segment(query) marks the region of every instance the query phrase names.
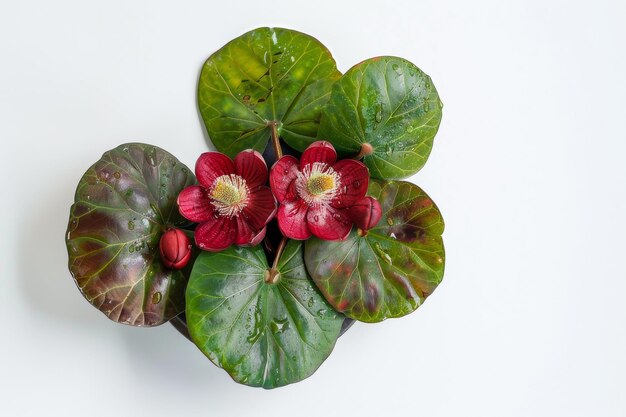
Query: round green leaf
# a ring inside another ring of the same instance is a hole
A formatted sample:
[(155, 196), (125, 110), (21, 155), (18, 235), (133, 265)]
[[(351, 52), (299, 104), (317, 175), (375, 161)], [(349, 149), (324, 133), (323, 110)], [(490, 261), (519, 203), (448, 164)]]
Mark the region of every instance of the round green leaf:
[(191, 338), (200, 349), (212, 362), (226, 370), (236, 382), (266, 388), (273, 388), (297, 382), (311, 375), (330, 354), (339, 335), (344, 317), (333, 310), (326, 302), (306, 273), (304, 265), (302, 242), (289, 241), (279, 261), (278, 268), (281, 278), (274, 284), (265, 282), (268, 265), (262, 247), (242, 248), (232, 247), (220, 253), (203, 252), (198, 257), (193, 269), (187, 289), (187, 321)]
[(418, 187), (412, 183), (397, 181), (384, 182), (374, 180), (370, 183), (369, 194), (380, 201), (383, 212), (382, 218), (377, 226), (361, 237), (357, 230), (353, 230), (345, 241), (327, 241), (314, 238), (306, 241), (305, 252), (306, 266), (313, 279), (330, 304), (337, 310), (354, 319), (367, 322), (377, 322), (389, 318), (403, 316), (417, 309), (443, 279), (445, 254), (441, 235), (444, 229), (442, 216), (433, 201)]
[(137, 326), (152, 326), (164, 323), (184, 310), (184, 293), (188, 272), (168, 270), (161, 264), (158, 246), (161, 235), (168, 227), (182, 225), (186, 221), (179, 215), (176, 204), (177, 195), (185, 187), (196, 183), (192, 172), (169, 153), (155, 146), (134, 143), (122, 145), (105, 153), (100, 160), (90, 167), (79, 182), (71, 209), (66, 239), (69, 256), (69, 269), (79, 288), (87, 300), (114, 321)]
[(258, 28), (233, 40), (209, 57), (201, 71), (198, 88), (198, 101), (200, 111), (210, 137), (217, 150), (233, 157), (243, 149), (254, 149), (262, 153), (271, 135), (272, 126), (276, 124), (277, 132), (288, 144), (297, 144), (303, 141), (314, 141), (317, 134), (322, 103), (328, 98), (332, 81), (340, 76), (333, 58), (327, 48), (314, 38), (299, 32), (278, 28)]
[(440, 124), (442, 112), (442, 104), (430, 77), (410, 62), (397, 57), (380, 57), (367, 60), (353, 67), (333, 85), (330, 99), (323, 109), (318, 138), (330, 141), (335, 147), (339, 154), (345, 156), (358, 154), (362, 144), (370, 144), (373, 148), (373, 153), (365, 157), (363, 161), (370, 171), (371, 177), (385, 179), (404, 178), (414, 174), (424, 165), (430, 153), (434, 139)]

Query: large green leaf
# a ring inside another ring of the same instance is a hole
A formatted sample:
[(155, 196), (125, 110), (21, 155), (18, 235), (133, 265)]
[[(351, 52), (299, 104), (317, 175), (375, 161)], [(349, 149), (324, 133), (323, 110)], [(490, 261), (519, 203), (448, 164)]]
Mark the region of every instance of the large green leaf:
[(364, 322), (378, 322), (387, 318), (403, 316), (417, 309), (435, 289), (443, 278), (445, 254), (441, 235), (444, 229), (442, 216), (433, 201), (418, 187), (412, 183), (397, 181), (385, 182), (374, 180), (370, 183), (369, 194), (380, 201), (383, 212), (381, 222), (364, 236), (354, 229), (345, 241), (326, 241), (314, 238), (306, 241), (305, 252), (306, 266), (316, 284), (333, 307), (347, 316)]
[(328, 305), (307, 274), (304, 266), (302, 242), (289, 241), (278, 263), (279, 279), (275, 284), (265, 282), (268, 266), (264, 252), (261, 247), (243, 248), (232, 247), (220, 253), (203, 252), (198, 258), (194, 266), (187, 289), (187, 321), (192, 339), (204, 354), (213, 362), (227, 371), (235, 381), (248, 385), (273, 388), (299, 381), (311, 375), (330, 354), (339, 335), (344, 317), (336, 312)]
[(380, 57), (367, 60), (353, 67), (333, 85), (331, 96), (323, 111), (318, 137), (332, 142), (339, 154), (345, 156), (358, 154), (362, 144), (370, 144), (373, 148), (373, 153), (365, 157), (363, 161), (368, 167), (372, 177), (384, 179), (404, 178), (414, 174), (424, 165), (430, 153), (435, 135), (439, 127), (442, 113), (442, 104), (430, 77), (410, 62), (397, 57)]
[(182, 224), (186, 221), (179, 215), (176, 204), (177, 195), (185, 187), (196, 182), (193, 173), (168, 152), (151, 145), (135, 143), (125, 144), (107, 152), (84, 174), (76, 190), (75, 201), (71, 208), (66, 240), (69, 256), (69, 268), (79, 288), (87, 300), (113, 320), (122, 323), (140, 326), (152, 326), (164, 323), (184, 310), (184, 293), (188, 272), (168, 270), (160, 263), (158, 245), (160, 237), (168, 227)]
[(278, 135), (293, 146), (314, 141), (317, 134), (322, 103), (328, 98), (332, 81), (340, 76), (330, 52), (317, 40), (303, 33), (279, 28), (257, 28), (233, 40), (209, 57), (201, 72), (198, 88), (199, 107), (209, 135), (217, 150), (233, 157), (240, 151), (251, 148), (263, 153), (271, 135), (272, 125), (276, 125)]

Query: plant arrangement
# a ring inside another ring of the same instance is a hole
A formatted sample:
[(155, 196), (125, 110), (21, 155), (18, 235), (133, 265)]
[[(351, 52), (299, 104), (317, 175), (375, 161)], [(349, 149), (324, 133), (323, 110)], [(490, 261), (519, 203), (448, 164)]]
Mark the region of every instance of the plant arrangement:
[(441, 282), (444, 270), (443, 219), (436, 205), (419, 186), (400, 180), (418, 172), (426, 162), (441, 120), (442, 104), (430, 77), (405, 59), (387, 56), (364, 60), (341, 75), (329, 50), (307, 34), (280, 28), (258, 28), (236, 38), (209, 57), (202, 69), (198, 85), (198, 104), (207, 132), (217, 151), (202, 153), (192, 171), (166, 151), (150, 144), (128, 143), (106, 152), (83, 176), (77, 188), (66, 235), (70, 271), (84, 297), (113, 321), (136, 326), (155, 326), (171, 321), (181, 328), (207, 357), (239, 383), (271, 389), (297, 382), (311, 375), (330, 354), (340, 334), (355, 320), (372, 323), (409, 314), (417, 309)]

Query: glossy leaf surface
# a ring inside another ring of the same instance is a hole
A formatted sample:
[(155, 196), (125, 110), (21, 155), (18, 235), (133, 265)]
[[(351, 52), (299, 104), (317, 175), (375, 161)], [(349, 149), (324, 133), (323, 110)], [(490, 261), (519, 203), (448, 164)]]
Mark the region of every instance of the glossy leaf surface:
[(371, 177), (385, 179), (404, 178), (414, 174), (424, 165), (431, 151), (434, 137), (439, 127), (442, 113), (442, 104), (430, 77), (410, 62), (397, 57), (381, 57), (370, 59), (354, 66), (333, 85), (331, 96), (323, 111), (318, 138), (331, 141), (340, 155), (349, 156), (358, 154), (362, 144), (367, 143), (373, 147), (373, 152), (362, 160), (369, 167)]
[(280, 280), (274, 284), (264, 282), (268, 266), (264, 252), (259, 246), (249, 248), (233, 247), (218, 253), (203, 252), (197, 259), (192, 272), (187, 290), (187, 322), (192, 339), (204, 354), (213, 362), (227, 371), (235, 381), (248, 385), (274, 388), (299, 381), (311, 375), (330, 354), (339, 335), (344, 317), (333, 310), (326, 302), (306, 273), (301, 242), (289, 241), (279, 261)]
[(159, 238), (168, 227), (180, 225), (187, 222), (179, 215), (176, 204), (176, 197), (183, 188), (196, 182), (193, 173), (168, 152), (151, 145), (133, 143), (122, 145), (106, 153), (83, 176), (76, 190), (75, 201), (71, 208), (66, 240), (69, 256), (69, 268), (79, 288), (88, 301), (114, 321), (137, 326), (154, 326), (167, 321), (184, 310), (184, 292), (189, 270), (174, 271), (164, 268), (159, 255)]
[(368, 194), (378, 199), (382, 207), (383, 215), (379, 223), (364, 236), (360, 236), (357, 230), (353, 229), (346, 241), (326, 241), (313, 238), (306, 242), (305, 253), (306, 266), (313, 279), (331, 305), (337, 310), (354, 319), (367, 322), (378, 322), (387, 318), (403, 316), (417, 309), (435, 289), (443, 278), (445, 254), (441, 235), (444, 229), (442, 216), (433, 201), (417, 186), (409, 182), (371, 180)]
[(330, 52), (316, 39), (299, 32), (278, 28), (258, 28), (233, 40), (209, 57), (202, 68), (198, 88), (198, 99), (200, 111), (210, 137), (217, 150), (233, 157), (244, 149), (254, 149), (262, 153), (271, 135), (272, 125), (276, 124), (277, 132), (288, 144), (310, 143), (315, 140), (321, 115), (321, 105), (328, 98), (332, 81), (340, 76)]

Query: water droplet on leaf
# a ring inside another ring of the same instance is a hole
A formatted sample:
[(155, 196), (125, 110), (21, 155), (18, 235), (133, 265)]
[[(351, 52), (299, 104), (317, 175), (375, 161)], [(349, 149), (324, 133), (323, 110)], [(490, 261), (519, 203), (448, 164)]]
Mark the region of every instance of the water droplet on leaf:
[(287, 318), (282, 318), (284, 319), (276, 319), (272, 321), (271, 326), (272, 331), (274, 334), (278, 334), (283, 332), (287, 330), (289, 327), (289, 323)]
[(257, 305), (254, 314), (254, 326), (252, 334), (246, 338), (249, 343), (254, 343), (260, 338), (263, 333), (263, 326), (261, 313)]
[(381, 259), (382, 258), (387, 264), (392, 265), (392, 260), (389, 254), (385, 252), (380, 244), (381, 243), (375, 243), (374, 248), (377, 253)]
[(153, 147), (149, 149), (146, 154), (146, 157), (148, 164), (154, 167), (157, 165), (157, 159), (156, 152), (156, 148)]
[(161, 301), (162, 297), (162, 294), (159, 292), (157, 292), (153, 294), (152, 298), (152, 302), (153, 304), (157, 304)]

